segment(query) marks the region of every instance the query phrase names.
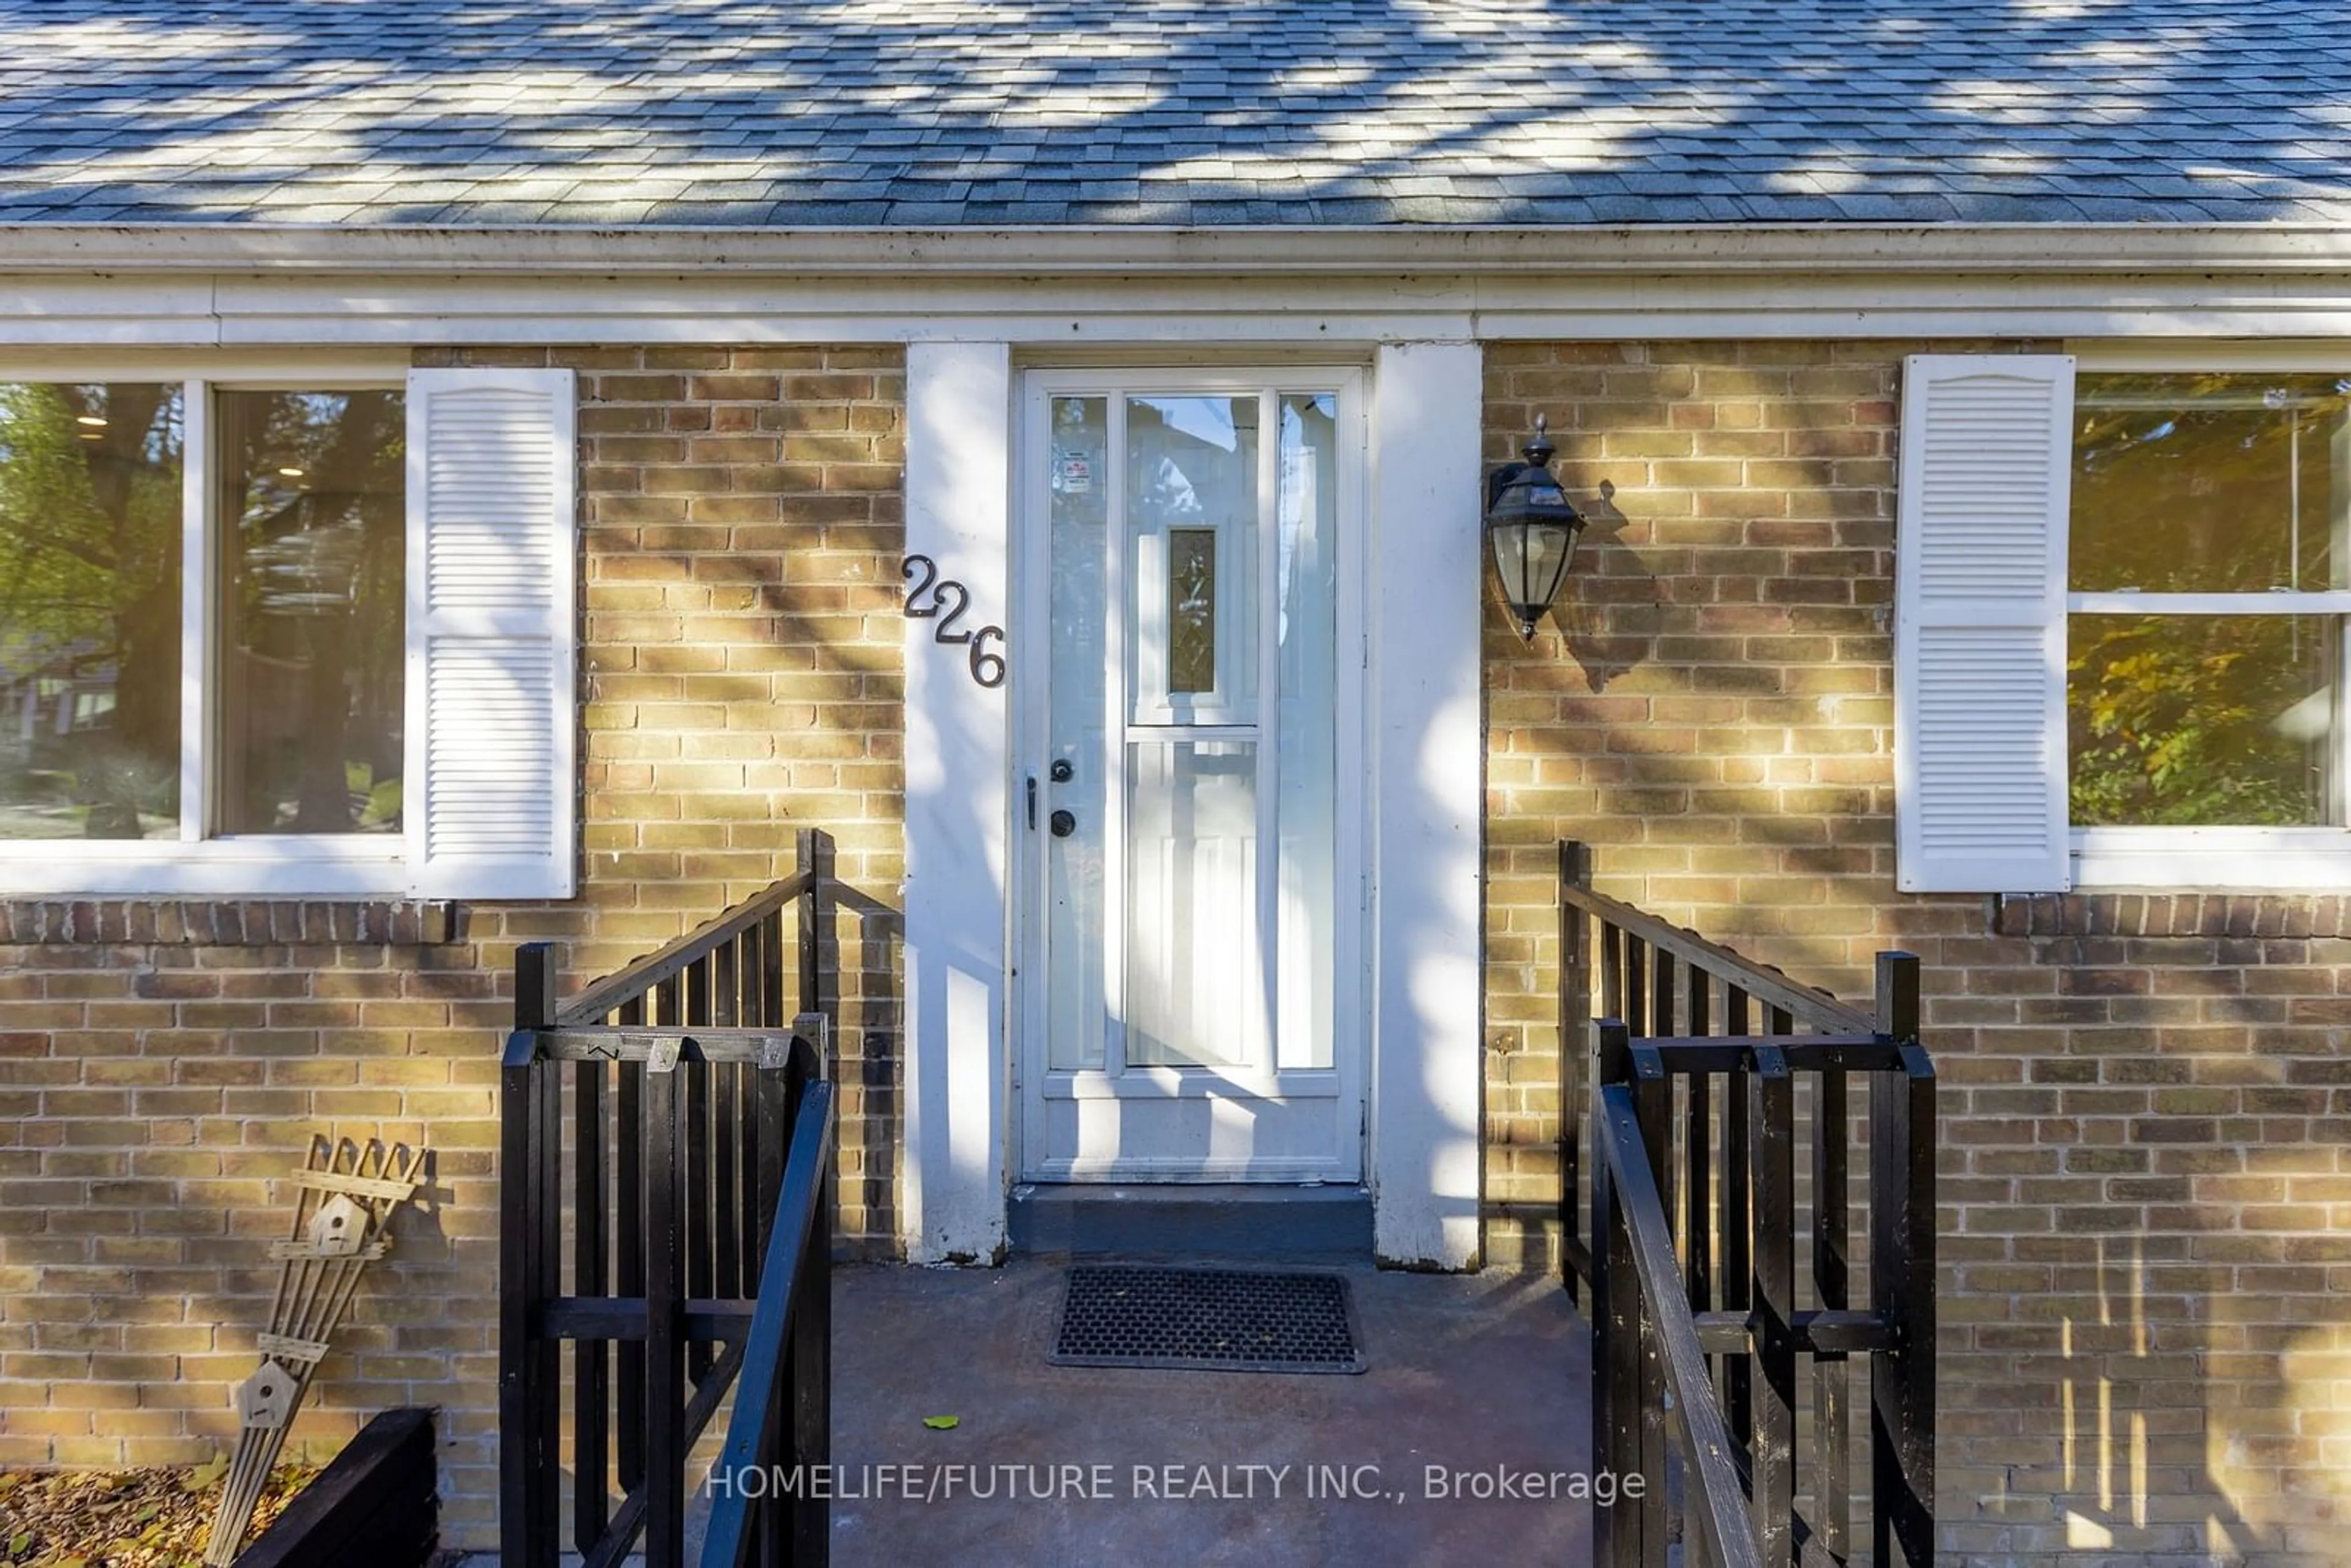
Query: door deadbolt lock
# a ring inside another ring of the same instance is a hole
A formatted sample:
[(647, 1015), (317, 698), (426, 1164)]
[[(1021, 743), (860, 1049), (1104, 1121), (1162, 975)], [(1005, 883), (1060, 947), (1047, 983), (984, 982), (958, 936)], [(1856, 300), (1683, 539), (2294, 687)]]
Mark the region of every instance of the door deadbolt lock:
[(1075, 832), (1077, 822), (1074, 813), (1067, 810), (1056, 810), (1050, 815), (1049, 821), (1050, 831), (1055, 838), (1067, 838)]
[(1073, 777), (1073, 765), (1066, 758), (1054, 760), (1050, 766), (1049, 776), (1051, 781), (1057, 783), (1065, 783), (1071, 781)]

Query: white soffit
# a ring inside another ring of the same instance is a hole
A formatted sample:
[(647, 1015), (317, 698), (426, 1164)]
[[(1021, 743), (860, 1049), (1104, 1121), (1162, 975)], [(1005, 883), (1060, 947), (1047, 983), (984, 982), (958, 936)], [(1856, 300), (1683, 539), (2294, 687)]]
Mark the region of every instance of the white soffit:
[(2351, 226), (1860, 226), (1562, 229), (590, 230), (340, 230), (239, 225), (0, 227), (0, 344), (240, 347), (457, 342), (1004, 341), (1032, 345), (1311, 343), (1333, 348), (1408, 340), (1853, 336), (2326, 338), (2351, 335)]

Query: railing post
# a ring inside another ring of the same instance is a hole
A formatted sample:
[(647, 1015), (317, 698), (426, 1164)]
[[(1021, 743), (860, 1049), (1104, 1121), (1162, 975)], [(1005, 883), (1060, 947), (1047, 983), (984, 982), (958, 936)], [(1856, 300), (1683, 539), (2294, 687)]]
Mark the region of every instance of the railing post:
[(550, 1090), (558, 1087), (537, 1035), (554, 1022), (554, 967), (549, 948), (538, 943), (517, 949), (514, 1027), (501, 1066), (500, 1389), (502, 1562), (509, 1568), (552, 1568), (558, 1558), (559, 1346), (533, 1333), (534, 1312), (553, 1291), (559, 1207), (559, 1143)]
[(1901, 1047), (1904, 1071), (1871, 1075), (1871, 1292), (1873, 1311), (1895, 1325), (1894, 1349), (1872, 1356), (1871, 1399), (1874, 1562), (1882, 1568), (1892, 1565), (1890, 1543), (1897, 1542), (1910, 1568), (1927, 1568), (1934, 1557), (1936, 1294), (1936, 1084), (1931, 1062), (1918, 1041), (1920, 1016), (1918, 960), (1907, 953), (1877, 955), (1877, 1029)]
[[(645, 1261), (644, 1244), (643, 1102), (644, 1063), (632, 1061), (619, 1062), (613, 1097), (615, 1142), (615, 1206), (613, 1290), (621, 1297), (642, 1297), (644, 1293)], [(615, 1475), (623, 1494), (637, 1490), (644, 1477), (646, 1362), (643, 1340), (624, 1340), (615, 1351)], [(646, 1001), (641, 997), (622, 1004), (618, 1016), (624, 1025), (648, 1022)]]
[[(1595, 1469), (1611, 1473), (1620, 1489), (1625, 1478), (1638, 1471), (1641, 1367), (1639, 1283), (1629, 1233), (1604, 1145), (1595, 1142), (1596, 1159), (1592, 1172), (1592, 1287), (1595, 1386), (1593, 1451)], [(1603, 1568), (1642, 1568), (1645, 1560), (1642, 1505), (1625, 1500), (1593, 1511), (1594, 1560)], [(1604, 1113), (1601, 1091), (1610, 1083), (1631, 1082), (1630, 1030), (1612, 1018), (1595, 1025), (1595, 1068), (1589, 1089), (1590, 1123), (1596, 1130)]]
[[(1667, 1484), (1667, 1441), (1663, 1337), (1660, 1327), (1661, 1305), (1647, 1290), (1637, 1290), (1639, 1313), (1637, 1416), (1644, 1490), (1638, 1505), (1642, 1514), (1642, 1538), (1648, 1555), (1661, 1564), (1674, 1535), (1672, 1501)], [(1669, 1184), (1673, 1088), (1655, 1048), (1633, 1047), (1633, 1100), (1652, 1189), (1659, 1195), (1659, 1214), (1669, 1225), (1673, 1212)], [(1664, 955), (1658, 975), (1664, 1027), (1670, 1027), (1671, 1011)], [(1627, 1272), (1639, 1283), (1638, 1274), (1631, 1266), (1628, 1228)]]
[[(834, 1230), (833, 1148), (829, 1139), (821, 1154), (814, 1218), (793, 1307), (783, 1383), (789, 1408), (773, 1413), (787, 1432), (793, 1472), (804, 1476), (826, 1473), (830, 1457), (830, 1260)], [(789, 1504), (789, 1540), (791, 1568), (820, 1568), (827, 1561), (830, 1535), (830, 1506), (823, 1496), (803, 1492)], [(808, 1086), (827, 1078), (822, 1042), (811, 1042), (792, 1114), (795, 1131), (809, 1110)]]
[(1560, 1076), (1559, 1133), (1561, 1271), (1571, 1302), (1579, 1302), (1578, 1254), (1583, 1228), (1579, 1206), (1583, 1151), (1589, 1146), (1583, 1125), (1591, 1075), (1587, 1067), (1593, 1019), (1589, 916), (1564, 895), (1568, 888), (1589, 889), (1592, 876), (1589, 847), (1579, 841), (1562, 841), (1558, 846), (1560, 895), (1557, 899)]
[(836, 855), (832, 836), (820, 830), (802, 829), (795, 840), (799, 870), (810, 873), (808, 890), (801, 894), (798, 933), (799, 989), (798, 1012), (822, 1012), (837, 1030), (839, 1020), (833, 976), (824, 961), (825, 947), (831, 935)]
[[(795, 1080), (805, 1053), (791, 1051), (780, 1063), (758, 1065), (754, 1071), (753, 1112), (758, 1131), (758, 1161), (753, 1184), (760, 1223), (758, 1266), (762, 1275), (769, 1250), (778, 1244), (774, 1226), (795, 1122)], [(791, 1522), (785, 1503), (769, 1493), (748, 1511), (752, 1546), (747, 1561), (773, 1568), (790, 1563)], [(764, 1473), (772, 1473), (782, 1453), (787, 1432), (778, 1409), (789, 1384), (789, 1366), (768, 1390), (737, 1389), (737, 1399), (758, 1398), (767, 1408), (756, 1461)]]
[[(1815, 1305), (1824, 1311), (1844, 1311), (1849, 1304), (1848, 1142), (1851, 1132), (1845, 1070), (1832, 1065), (1818, 1072), (1813, 1084), (1812, 1268)], [(1844, 1563), (1850, 1557), (1852, 1470), (1849, 1434), (1850, 1368), (1844, 1352), (1817, 1349), (1813, 1352), (1814, 1440), (1819, 1448), (1814, 1491), (1815, 1529), (1831, 1563)]]
[[(1687, 1292), (1693, 1311), (1703, 1312), (1712, 1309), (1714, 1291), (1713, 1260), (1716, 1247), (1715, 1197), (1711, 1156), (1713, 1114), (1711, 1074), (1701, 1072), (1687, 1077), (1683, 1143), (1685, 1166), (1682, 1176)], [(1712, 1031), (1710, 976), (1695, 964), (1686, 970), (1686, 1030), (1692, 1038), (1707, 1038)]]
[(684, 1406), (685, 1395), (682, 1305), (684, 1279), (684, 1239), (680, 1213), (679, 1068), (672, 1063), (664, 1068), (648, 1067), (643, 1076), (645, 1205), (643, 1229), (647, 1332), (643, 1343), (646, 1371), (643, 1409), (646, 1505), (644, 1551), (647, 1568), (682, 1568), (685, 1479)]
[(1785, 1053), (1774, 1044), (1757, 1047), (1750, 1094), (1752, 1173), (1750, 1187), (1754, 1223), (1750, 1302), (1761, 1375), (1754, 1391), (1754, 1428), (1750, 1489), (1758, 1542), (1766, 1568), (1790, 1568), (1793, 1546), (1793, 1471), (1795, 1354), (1792, 1330), (1794, 1287), (1793, 1090)]
[[(1752, 1209), (1750, 1200), (1750, 1073), (1744, 1061), (1725, 1076), (1721, 1113), (1722, 1246), (1719, 1281), (1724, 1309), (1744, 1312), (1751, 1301)], [(1725, 1357), (1722, 1379), (1727, 1426), (1733, 1440), (1752, 1450), (1752, 1364), (1748, 1351)], [(1722, 1025), (1726, 1035), (1743, 1036), (1749, 1031), (1750, 1001), (1743, 988), (1726, 981)]]
[[(575, 1100), (574, 1261), (572, 1294), (590, 1298), (606, 1296), (611, 1288), (607, 1219), (609, 1204), (607, 1064), (601, 1061), (582, 1061), (571, 1064)], [(573, 1346), (574, 1463), (574, 1542), (582, 1552), (592, 1547), (611, 1521), (611, 1502), (607, 1480), (611, 1452), (611, 1344), (605, 1340), (583, 1336)]]

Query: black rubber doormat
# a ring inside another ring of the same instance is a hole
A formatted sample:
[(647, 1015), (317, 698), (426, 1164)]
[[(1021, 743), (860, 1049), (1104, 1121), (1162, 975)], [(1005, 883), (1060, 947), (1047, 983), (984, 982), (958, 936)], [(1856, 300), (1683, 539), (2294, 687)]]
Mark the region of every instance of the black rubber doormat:
[(1072, 1266), (1049, 1361), (1054, 1364), (1313, 1374), (1361, 1374), (1366, 1367), (1346, 1278), (1334, 1272), (1127, 1265)]

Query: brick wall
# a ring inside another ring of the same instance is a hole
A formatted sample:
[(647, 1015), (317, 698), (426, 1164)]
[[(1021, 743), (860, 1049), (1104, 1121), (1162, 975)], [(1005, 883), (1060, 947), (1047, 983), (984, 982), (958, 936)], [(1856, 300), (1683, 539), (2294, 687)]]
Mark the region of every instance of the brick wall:
[(423, 362), (564, 364), (581, 372), (584, 854), (580, 898), (557, 906), (473, 905), (389, 907), (366, 941), (326, 909), (50, 904), (11, 911), (0, 956), (0, 1464), (157, 1464), (203, 1458), (234, 1434), (228, 1390), (248, 1373), (276, 1276), (264, 1253), (284, 1225), (290, 1170), (314, 1132), (426, 1141), (438, 1152), (428, 1201), (397, 1224), (395, 1254), (364, 1287), (294, 1437), (331, 1451), (373, 1410), (402, 1402), (442, 1405), (445, 1545), (486, 1549), (495, 1540), (496, 1064), (512, 946), (540, 938), (562, 944), (568, 988), (612, 968), (790, 870), (794, 831), (810, 824), (833, 831), (852, 899), (843, 924), (841, 1219), (855, 1249), (886, 1249), (895, 1150), (894, 894), (901, 875), (900, 617), (903, 357), (896, 349), (629, 349), (434, 353)]
[(1962, 1563), (2066, 1560), (2351, 1562), (2351, 1212), (2350, 900), (2159, 896), (2020, 901), (1900, 897), (1893, 893), (1890, 605), (1896, 403), (1901, 356), (1946, 344), (1774, 343), (1494, 346), (1487, 361), (1486, 458), (1510, 457), (1539, 411), (1548, 414), (1564, 479), (1594, 516), (1558, 612), (1528, 649), (1489, 604), (1488, 1255), (1496, 1261), (1549, 1262), (1542, 1220), (1557, 1192), (1552, 841), (1573, 835), (1593, 843), (1602, 887), (1832, 989), (1864, 996), (1870, 955), (1898, 945), (1922, 956), (1942, 1095), (1941, 1513), (1945, 1545)]

